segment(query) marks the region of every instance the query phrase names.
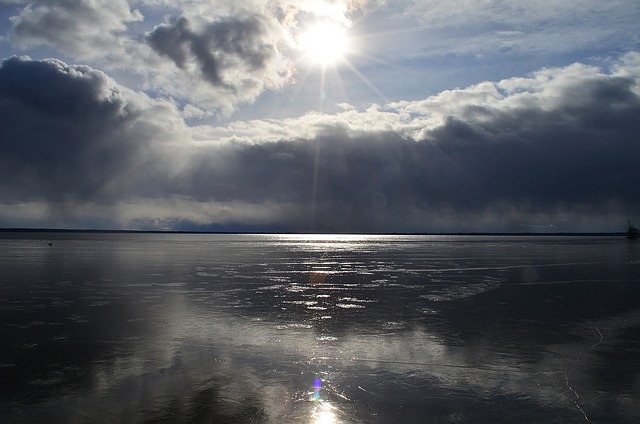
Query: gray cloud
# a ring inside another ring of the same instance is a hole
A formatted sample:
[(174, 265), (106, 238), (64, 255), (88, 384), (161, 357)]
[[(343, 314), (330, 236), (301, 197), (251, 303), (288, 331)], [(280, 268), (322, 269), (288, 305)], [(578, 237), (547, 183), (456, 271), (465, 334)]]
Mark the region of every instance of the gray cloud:
[(132, 194), (132, 185), (138, 174), (155, 172), (153, 166), (144, 161), (162, 151), (162, 141), (172, 133), (169, 129), (177, 115), (168, 116), (162, 102), (155, 102), (120, 87), (104, 73), (86, 66), (72, 66), (55, 59), (36, 61), (25, 58), (12, 57), (3, 61), (0, 70), (0, 121), (2, 125), (2, 140), (0, 144), (1, 181), (0, 192), (6, 204), (34, 201), (53, 204), (70, 203), (80, 206), (85, 202), (112, 204)]
[(71, 67), (59, 61), (51, 60), (40, 62), (13, 57), (4, 61), (0, 70), (0, 112), (3, 123), (1, 149), (2, 153), (3, 193), (5, 199), (44, 197), (52, 200), (69, 195), (72, 199), (101, 195), (109, 180), (126, 161), (129, 155), (127, 149), (114, 149), (112, 144), (118, 142), (113, 136), (126, 120), (125, 105), (113, 83), (102, 73), (86, 67)]
[(187, 18), (181, 17), (171, 24), (159, 25), (147, 35), (147, 41), (156, 52), (169, 58), (180, 68), (184, 70), (191, 61), (196, 63), (204, 79), (213, 85), (233, 89), (239, 88), (251, 78), (263, 80), (254, 76), (269, 70), (270, 62), (277, 58), (277, 48), (270, 39), (268, 24), (259, 14), (245, 17), (230, 17), (212, 22), (199, 31), (193, 30)]
[(180, 68), (185, 68), (189, 54), (189, 40), (192, 36), (188, 26), (188, 20), (185, 18), (180, 18), (173, 24), (165, 24), (157, 27), (147, 35), (148, 42), (157, 53), (168, 57)]
[(336, 115), (308, 115), (285, 121), (258, 121), (232, 124), (225, 128), (187, 128), (172, 107), (119, 87), (101, 71), (51, 60), (41, 62), (16, 58), (5, 59), (0, 70), (0, 118), (3, 122), (1, 184), (5, 222), (17, 203), (68, 205), (69, 223), (82, 214), (86, 220), (111, 219), (116, 226), (188, 228), (267, 228), (333, 231), (520, 231), (542, 228), (561, 230), (616, 230), (615, 220), (640, 214), (637, 192), (640, 122), (637, 68), (631, 54), (608, 74), (582, 65), (541, 71), (529, 77), (482, 84), (413, 102), (405, 102), (359, 111), (352, 109)]
[[(239, 103), (251, 102), (265, 90), (279, 88), (292, 80), (293, 64), (277, 49), (287, 44), (285, 30), (268, 8), (253, 3), (239, 6), (230, 5), (226, 2), (134, 2), (125, 0), (86, 2), (55, 0), (28, 3), (11, 20), (11, 29), (7, 38), (16, 47), (23, 49), (52, 48), (69, 57), (115, 72), (129, 84), (141, 86), (154, 94), (176, 99), (190, 110), (199, 110), (201, 114), (230, 115)], [(172, 22), (153, 26), (155, 19), (179, 13), (181, 17)]]
[(71, 0), (50, 0), (31, 2), (17, 15), (11, 18), (12, 26), (12, 37), (15, 43), (24, 47), (43, 45), (50, 46), (66, 54), (77, 55), (87, 59), (95, 59), (116, 53), (120, 56), (121, 45), (127, 41), (125, 35), (129, 24), (142, 20), (144, 16), (137, 10), (132, 10), (127, 0), (102, 0), (91, 2), (86, 2)]

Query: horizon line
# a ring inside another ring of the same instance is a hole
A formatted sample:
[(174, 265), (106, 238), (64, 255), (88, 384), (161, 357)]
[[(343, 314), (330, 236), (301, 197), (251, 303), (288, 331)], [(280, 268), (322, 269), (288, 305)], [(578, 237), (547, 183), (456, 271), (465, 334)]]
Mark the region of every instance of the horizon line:
[(271, 234), (296, 235), (330, 234), (341, 235), (421, 235), (444, 236), (472, 236), (477, 235), (514, 236), (616, 236), (624, 236), (626, 232), (572, 232), (568, 231), (550, 232), (497, 232), (483, 231), (475, 232), (471, 231), (467, 232), (332, 232), (320, 231), (316, 232), (308, 231), (211, 231), (185, 230), (155, 230), (133, 229), (100, 229), (48, 228), (32, 228), (12, 227), (4, 228), (0, 227), (0, 233), (9, 233), (26, 232), (33, 233), (37, 232), (56, 233), (125, 233), (156, 234), (240, 234), (250, 235), (254, 234), (258, 235)]

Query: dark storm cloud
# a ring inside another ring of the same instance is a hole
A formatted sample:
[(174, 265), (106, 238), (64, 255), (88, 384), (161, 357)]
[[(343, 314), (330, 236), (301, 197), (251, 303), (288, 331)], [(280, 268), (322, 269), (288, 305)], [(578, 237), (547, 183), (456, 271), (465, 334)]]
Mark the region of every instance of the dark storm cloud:
[(527, 225), (558, 225), (558, 229), (591, 230), (571, 224), (571, 220), (590, 222), (602, 215), (606, 219), (640, 214), (640, 198), (636, 195), (640, 172), (637, 165), (640, 154), (640, 104), (635, 67), (611, 76), (580, 66), (544, 71), (529, 78), (515, 79), (448, 92), (416, 102), (405, 102), (359, 112), (352, 110), (336, 115), (307, 115), (287, 121), (255, 121), (219, 127), (186, 128), (174, 109), (162, 107), (160, 102), (120, 88), (102, 72), (84, 66), (70, 66), (56, 60), (35, 61), (13, 57), (4, 61), (0, 70), (0, 118), (3, 134), (0, 143), (0, 189), (5, 205), (18, 202), (37, 202), (105, 205), (105, 210), (92, 212), (112, 216), (120, 225), (148, 227), (150, 221), (169, 228), (231, 228), (235, 225), (271, 225), (290, 230), (357, 231), (465, 231), (532, 230)]
[[(637, 136), (640, 132), (640, 105), (634, 97), (615, 114), (611, 113), (611, 104), (594, 102), (551, 111), (520, 110), (506, 115), (497, 114), (481, 123), (450, 117), (441, 127), (429, 132), (427, 140), (415, 141), (391, 132), (351, 136), (337, 133), (320, 135), (314, 139), (253, 145), (241, 145), (201, 153), (191, 162), (192, 170), (180, 184), (189, 195), (202, 201), (291, 202), (302, 205), (315, 202), (318, 209), (315, 225), (320, 229), (374, 231), (391, 226), (397, 230), (415, 229), (416, 221), (441, 213), (479, 216), (485, 213), (503, 213), (517, 208), (524, 214), (552, 214), (563, 209), (576, 209), (595, 214), (606, 213), (612, 202), (619, 210), (640, 211), (640, 199), (635, 194), (640, 176), (637, 165), (640, 149)], [(612, 92), (619, 88), (619, 81), (612, 81)], [(598, 112), (588, 106), (597, 106)]]
[(229, 17), (215, 21), (198, 30), (192, 28), (187, 18), (181, 17), (171, 24), (160, 25), (146, 35), (149, 45), (158, 53), (171, 59), (176, 66), (183, 69), (192, 61), (196, 63), (202, 75), (211, 85), (234, 89), (240, 83), (235, 81), (234, 69), (249, 73), (257, 73), (267, 70), (270, 61), (276, 54), (275, 46), (268, 40), (268, 27), (263, 17), (255, 15), (243, 17)]
[[(381, 228), (403, 230), (425, 228), (433, 218), (448, 215), (457, 222), (454, 230), (481, 230), (488, 219), (511, 230), (519, 223), (535, 221), (534, 216), (547, 216), (547, 221), (579, 219), (580, 213), (591, 217), (618, 214), (635, 216), (640, 210), (640, 198), (636, 195), (640, 172), (637, 164), (640, 157), (640, 101), (636, 92), (636, 78), (591, 74), (587, 68), (559, 70), (550, 82), (543, 82), (523, 96), (519, 89), (495, 102), (477, 101), (477, 89), (460, 90), (462, 97), (470, 93), (476, 97), (461, 101), (453, 108), (454, 99), (444, 102), (457, 113), (446, 114), (444, 122), (424, 131), (418, 140), (395, 131), (357, 128), (350, 132), (338, 116), (333, 123), (326, 123), (314, 138), (249, 145), (239, 144), (202, 151), (192, 163), (192, 172), (184, 176), (181, 186), (190, 188), (189, 195), (202, 200), (241, 200), (247, 202), (287, 201), (302, 205), (315, 204), (315, 225), (317, 229), (372, 231)], [(478, 223), (460, 223), (460, 216), (478, 219)], [(535, 80), (527, 79), (523, 87)]]
[(633, 92), (634, 79), (620, 77), (603, 77), (568, 85), (556, 94), (561, 99), (552, 110), (533, 106), (508, 110), (472, 105), (466, 107), (463, 115), (458, 118), (449, 117), (444, 125), (430, 132), (427, 138), (436, 144), (442, 153), (467, 174), (482, 191), (477, 193), (479, 203), (501, 199), (530, 201), (542, 208), (561, 202), (593, 204), (614, 199), (619, 202), (637, 208), (640, 204), (637, 196), (631, 196), (640, 176), (636, 165), (640, 150), (640, 122), (637, 118), (640, 108), (638, 96)]
[(23, 58), (13, 57), (5, 60), (0, 68), (0, 115), (2, 138), (0, 145), (0, 172), (3, 182), (1, 188), (4, 201), (43, 198), (50, 200), (72, 199), (85, 200), (89, 198), (98, 199), (105, 195), (110, 182), (122, 169), (130, 166), (128, 160), (137, 147), (124, 143), (117, 135), (132, 117), (128, 115), (126, 103), (114, 83), (103, 73), (85, 66), (69, 66), (57, 60), (34, 61)]

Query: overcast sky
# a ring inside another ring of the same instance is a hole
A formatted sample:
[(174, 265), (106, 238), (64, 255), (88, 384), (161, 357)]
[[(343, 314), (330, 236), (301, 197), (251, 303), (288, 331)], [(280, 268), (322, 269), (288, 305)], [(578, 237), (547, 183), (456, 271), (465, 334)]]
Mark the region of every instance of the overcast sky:
[(368, 232), (494, 232), (624, 231), (627, 219), (640, 222), (640, 4), (637, 0), (448, 0), (353, 1), (291, 0), (176, 0), (0, 0), (0, 227), (24, 227), (183, 230)]

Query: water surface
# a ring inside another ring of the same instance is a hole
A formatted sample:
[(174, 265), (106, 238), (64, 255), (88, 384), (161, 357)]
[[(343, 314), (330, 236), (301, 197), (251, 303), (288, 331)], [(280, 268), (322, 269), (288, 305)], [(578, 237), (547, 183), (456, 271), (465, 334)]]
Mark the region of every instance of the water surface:
[(497, 423), (640, 423), (640, 245), (617, 237), (234, 235), (79, 233), (0, 233), (0, 295), (0, 406), (4, 422), (100, 423), (197, 422), (278, 423)]

